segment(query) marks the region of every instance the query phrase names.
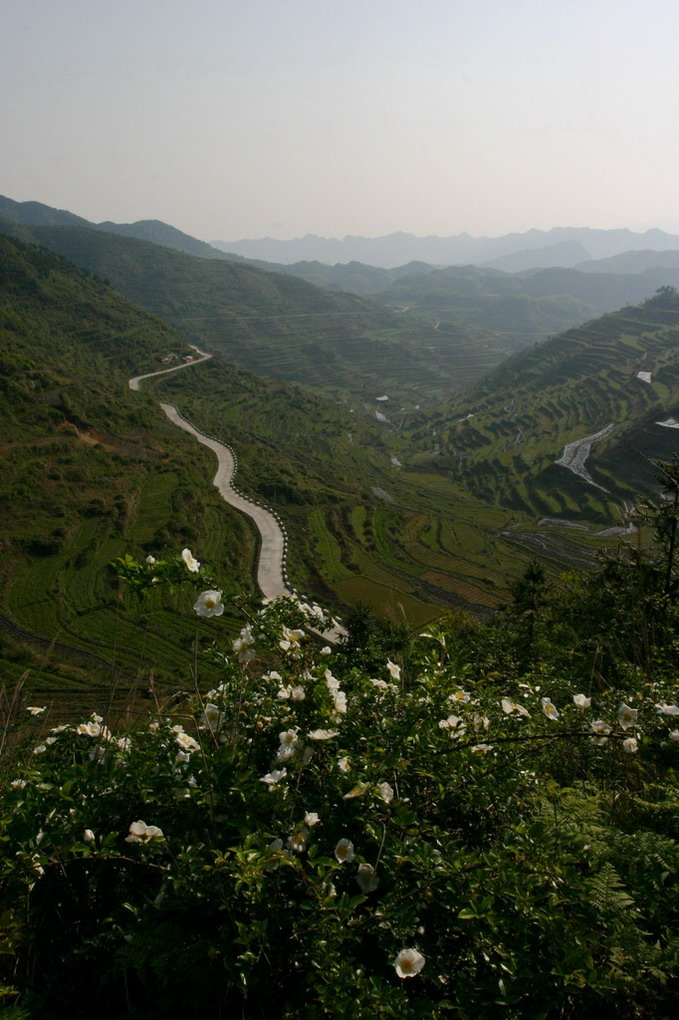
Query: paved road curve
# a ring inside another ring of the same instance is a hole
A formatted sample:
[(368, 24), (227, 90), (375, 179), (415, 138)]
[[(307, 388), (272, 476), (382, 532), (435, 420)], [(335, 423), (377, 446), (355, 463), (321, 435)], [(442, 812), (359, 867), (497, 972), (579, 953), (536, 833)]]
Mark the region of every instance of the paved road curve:
[(200, 356), (188, 362), (184, 362), (169, 368), (131, 378), (128, 382), (130, 390), (135, 391), (139, 391), (141, 382), (146, 379), (151, 378), (173, 372), (198, 364), (201, 362), (212, 358), (212, 354), (200, 351), (195, 345), (189, 345)]
[[(227, 503), (253, 519), (260, 534), (260, 552), (257, 570), (257, 583), (264, 597), (272, 599), (294, 595), (293, 591), (287, 586), (285, 565), (286, 537), (279, 521), (272, 512), (241, 495), (231, 484), (236, 468), (235, 456), (228, 446), (209, 436), (204, 435), (186, 420), (174, 405), (159, 403), (162, 409), (172, 423), (181, 428), (215, 453), (219, 466), (212, 482)], [(138, 391), (143, 380), (193, 366), (213, 356), (192, 345), (199, 358), (162, 370), (131, 378), (128, 383), (131, 390)], [(328, 631), (321, 632), (308, 628), (328, 642), (335, 643), (347, 633), (340, 624)]]
[(284, 582), (285, 570), (285, 539), (280, 525), (271, 512), (247, 499), (235, 490), (231, 483), (235, 470), (235, 458), (228, 446), (201, 433), (183, 417), (173, 405), (161, 403), (161, 407), (171, 422), (181, 428), (215, 453), (218, 463), (218, 468), (213, 481), (223, 499), (230, 505), (252, 518), (260, 532), (261, 546), (257, 574), (257, 582), (264, 596), (272, 599), (293, 594)]

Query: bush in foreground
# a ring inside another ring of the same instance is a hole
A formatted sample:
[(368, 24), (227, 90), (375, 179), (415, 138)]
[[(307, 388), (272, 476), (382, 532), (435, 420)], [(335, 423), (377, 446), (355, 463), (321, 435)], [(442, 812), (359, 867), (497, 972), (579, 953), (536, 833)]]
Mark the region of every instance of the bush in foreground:
[[(5, 776), (0, 851), (5, 1001), (17, 1017), (190, 1017), (316, 1018), (327, 1017), (669, 1017), (677, 976), (677, 785), (674, 769), (679, 751), (679, 711), (669, 688), (642, 681), (627, 691), (583, 692), (560, 679), (473, 679), (450, 649), (446, 630), (424, 632), (410, 649), (407, 664), (387, 657), (370, 676), (342, 646), (322, 645), (315, 634), (330, 625), (319, 608), (285, 598), (254, 612), (228, 652), (212, 651), (223, 671), (221, 683), (168, 713), (157, 712), (121, 733), (99, 715), (52, 729), (40, 704), (26, 709), (36, 733), (22, 760)], [(155, 580), (191, 578), (197, 585), (195, 611), (220, 626), (221, 593), (189, 553), (173, 564), (123, 564), (123, 572), (139, 591)]]

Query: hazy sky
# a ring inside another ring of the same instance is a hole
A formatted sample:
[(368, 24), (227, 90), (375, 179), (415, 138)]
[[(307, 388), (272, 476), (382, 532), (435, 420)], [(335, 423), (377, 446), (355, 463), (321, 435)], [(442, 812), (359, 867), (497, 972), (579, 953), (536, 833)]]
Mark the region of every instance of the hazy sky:
[(679, 3), (675, 0), (5, 0), (0, 27), (0, 192), (19, 201), (38, 200), (96, 221), (159, 218), (203, 239), (391, 233), (495, 235), (532, 227), (575, 226), (679, 229)]

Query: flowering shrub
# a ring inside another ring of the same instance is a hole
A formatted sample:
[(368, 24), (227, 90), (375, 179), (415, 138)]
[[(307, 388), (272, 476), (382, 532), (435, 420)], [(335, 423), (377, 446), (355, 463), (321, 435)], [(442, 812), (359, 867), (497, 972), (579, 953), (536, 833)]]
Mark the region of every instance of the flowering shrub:
[[(65, 1002), (102, 1017), (180, 1015), (191, 1017), (562, 1017), (663, 1015), (677, 974), (677, 802), (674, 775), (679, 747), (675, 691), (653, 686), (594, 694), (557, 682), (479, 680), (451, 664), (445, 629), (418, 637), (406, 662), (386, 657), (370, 676), (343, 647), (316, 638), (331, 623), (319, 608), (286, 598), (260, 607), (225, 651), (211, 652), (222, 668), (221, 682), (167, 713), (156, 713), (121, 733), (100, 715), (57, 727), (34, 705), (25, 711), (33, 737), (24, 759), (6, 776), (0, 852), (5, 953), (16, 958), (5, 974), (30, 1017), (63, 1017)], [(219, 637), (221, 593), (187, 549), (177, 563), (125, 566), (140, 590), (156, 578), (197, 583), (196, 614), (211, 617)]]

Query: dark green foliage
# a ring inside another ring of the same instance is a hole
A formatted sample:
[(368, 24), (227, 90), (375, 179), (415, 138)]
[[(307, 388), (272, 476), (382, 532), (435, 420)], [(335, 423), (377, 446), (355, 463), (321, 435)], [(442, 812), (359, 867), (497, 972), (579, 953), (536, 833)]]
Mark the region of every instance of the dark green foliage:
[[(286, 601), (249, 614), (242, 638), (257, 657), (212, 651), (220, 666), (220, 685), (127, 728), (98, 716), (52, 729), (40, 705), (29, 708), (30, 739), (13, 744), (3, 763), (3, 810), (0, 823), (0, 976), (27, 1017), (43, 1020), (68, 1015), (149, 1020), (170, 1014), (212, 1020), (230, 1016), (314, 1020), (327, 1016), (416, 1020), (541, 1017), (545, 1020), (631, 1020), (669, 1016), (679, 975), (676, 872), (679, 865), (675, 737), (666, 734), (674, 724), (673, 686), (630, 675), (623, 690), (592, 690), (592, 706), (563, 673), (508, 671), (504, 676), (474, 669), (473, 660), (487, 640), (482, 628), (459, 619), (415, 637), (365, 626), (359, 649), (317, 654), (312, 640), (279, 641), (307, 619), (311, 608)], [(154, 578), (184, 577), (179, 558), (159, 564), (122, 563), (124, 575), (152, 591)], [(419, 955), (423, 968), (405, 981), (395, 966), (405, 950)]]

